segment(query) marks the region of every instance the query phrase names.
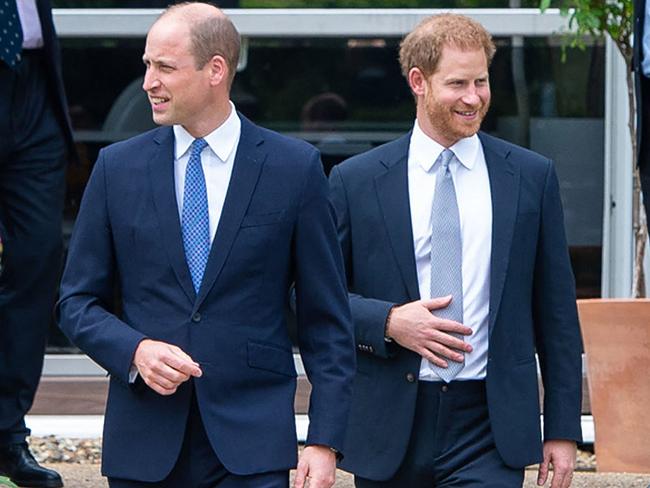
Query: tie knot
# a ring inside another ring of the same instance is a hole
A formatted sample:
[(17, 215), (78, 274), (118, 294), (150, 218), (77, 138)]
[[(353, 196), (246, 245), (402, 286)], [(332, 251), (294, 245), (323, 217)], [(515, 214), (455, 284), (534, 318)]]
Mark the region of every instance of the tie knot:
[(198, 156), (207, 145), (208, 145), (206, 141), (202, 138), (197, 138), (192, 142), (191, 149), (191, 156)]
[(452, 159), (453, 159), (454, 155), (453, 151), (452, 151), (448, 149), (444, 149), (438, 158), (440, 162), (442, 167), (445, 171), (447, 170)]

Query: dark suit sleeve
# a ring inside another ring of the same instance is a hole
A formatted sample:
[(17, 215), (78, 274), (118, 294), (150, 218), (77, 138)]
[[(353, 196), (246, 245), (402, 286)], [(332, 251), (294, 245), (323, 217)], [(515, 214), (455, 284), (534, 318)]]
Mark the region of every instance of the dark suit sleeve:
[(534, 279), (534, 319), (537, 349), (544, 387), (544, 440), (555, 439), (581, 440), (581, 399), (582, 367), (581, 356), (582, 346), (576, 305), (575, 284), (568, 253), (558, 181), (553, 165), (549, 162), (543, 196), (540, 229)]
[(84, 194), (69, 249), (68, 257), (61, 284), (60, 298), (56, 308), (57, 319), (61, 328), (74, 344), (79, 347), (113, 376), (127, 383), (129, 371), (136, 347), (145, 336), (130, 327), (109, 311), (114, 300), (115, 260), (107, 204), (105, 155), (101, 151)]
[(329, 177), (330, 189), (330, 197), (336, 213), (338, 238), (342, 250), (347, 280), (347, 284), (350, 291), (349, 295), (350, 305), (354, 326), (356, 342), (359, 348), (366, 352), (385, 358), (392, 357), (393, 349), (391, 344), (386, 342), (384, 337), (386, 319), (392, 307), (396, 305), (392, 302), (364, 297), (354, 292), (352, 247), (350, 213), (349, 203), (343, 179), (339, 169), (336, 165), (332, 170)]
[(306, 444), (326, 445), (342, 451), (344, 437), (351, 397), (352, 382), (356, 367), (353, 334), (340, 249), (337, 242), (333, 211), (328, 196), (327, 183), (318, 154), (315, 150), (310, 161), (296, 221), (294, 237), (294, 254), (295, 284), (299, 347), (307, 375), (312, 385), (309, 412), (310, 423)]

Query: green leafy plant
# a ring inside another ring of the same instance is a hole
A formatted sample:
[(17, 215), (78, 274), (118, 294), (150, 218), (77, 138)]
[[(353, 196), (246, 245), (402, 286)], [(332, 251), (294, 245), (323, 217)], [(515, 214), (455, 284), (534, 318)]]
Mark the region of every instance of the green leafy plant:
[[(571, 33), (567, 36), (570, 47), (584, 48), (584, 42), (585, 36), (601, 37), (608, 36), (612, 39), (625, 60), (627, 66), (632, 67), (632, 49), (633, 17), (634, 13), (633, 0), (572, 0), (561, 2), (559, 6), (561, 16), (568, 17)], [(540, 0), (540, 8), (543, 13), (551, 4), (551, 0)]]
[[(636, 107), (633, 72), (633, 49), (634, 7), (633, 0), (560, 0), (559, 7), (561, 15), (568, 18), (570, 31), (565, 34), (565, 45), (585, 49), (585, 37), (610, 37), (625, 62), (628, 103), (628, 127), (632, 150), (633, 180), (633, 223), (635, 243), (635, 257), (632, 296), (641, 297), (646, 295), (643, 263), (648, 231), (645, 213), (641, 204), (641, 189), (639, 172), (636, 164), (638, 152), (635, 121)], [(539, 0), (539, 6), (542, 12), (551, 7), (551, 0)]]

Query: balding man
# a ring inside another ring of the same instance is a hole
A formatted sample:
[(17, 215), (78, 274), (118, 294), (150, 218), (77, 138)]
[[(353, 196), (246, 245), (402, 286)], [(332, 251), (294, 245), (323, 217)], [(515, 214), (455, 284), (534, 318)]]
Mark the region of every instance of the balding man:
[[(342, 446), (354, 367), (354, 347), (341, 258), (327, 186), (318, 152), (312, 146), (257, 127), (236, 111), (228, 98), (239, 54), (239, 35), (230, 20), (216, 8), (202, 3), (183, 3), (167, 9), (148, 32), (143, 60), (147, 68), (143, 87), (149, 97), (155, 122), (165, 126), (101, 150), (86, 190), (71, 243), (57, 311), (61, 327), (72, 340), (110, 373), (110, 389), (106, 412), (102, 471), (112, 487), (286, 487), (297, 457), (293, 404), (296, 382), (292, 349), (283, 315), (290, 285), (296, 283), (299, 341), (304, 362), (312, 387), (308, 441), (298, 466), (297, 487), (309, 477), (311, 487), (329, 487), (334, 483), (336, 453)], [(119, 314), (110, 307), (117, 287), (122, 305)]]

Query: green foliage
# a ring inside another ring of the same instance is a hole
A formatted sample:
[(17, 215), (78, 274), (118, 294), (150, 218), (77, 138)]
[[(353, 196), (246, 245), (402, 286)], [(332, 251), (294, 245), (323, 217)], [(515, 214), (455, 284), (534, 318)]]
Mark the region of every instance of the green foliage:
[(3, 476), (0, 476), (0, 487), (18, 488), (10, 479)]
[[(633, 0), (561, 0), (559, 7), (562, 15), (569, 18), (569, 27), (572, 31), (569, 35), (569, 45), (573, 47), (584, 48), (584, 36), (592, 36), (597, 37), (608, 36), (612, 39), (624, 58), (628, 66), (631, 66), (632, 58), (633, 9)], [(539, 7), (543, 13), (551, 4), (550, 0), (539, 0)]]

